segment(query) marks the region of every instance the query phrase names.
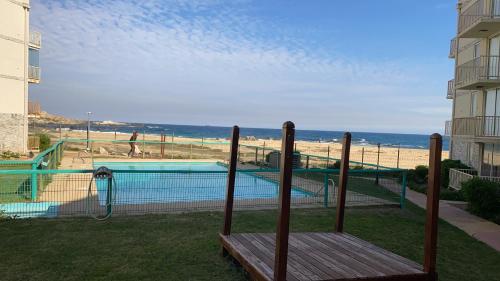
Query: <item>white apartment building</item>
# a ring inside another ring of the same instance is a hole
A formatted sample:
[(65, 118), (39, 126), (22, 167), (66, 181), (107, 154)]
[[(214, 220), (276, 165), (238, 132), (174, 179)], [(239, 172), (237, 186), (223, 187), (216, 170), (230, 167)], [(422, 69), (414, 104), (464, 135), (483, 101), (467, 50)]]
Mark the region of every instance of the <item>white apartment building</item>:
[(447, 132), (451, 137), (451, 158), (459, 160), (475, 169), (479, 175), (490, 177), (500, 177), (500, 0), (461, 0), (458, 4), (458, 20), (456, 37), (451, 41), (450, 53), (449, 57), (455, 59), (455, 78), (449, 81), (447, 97), (453, 100), (452, 121), (447, 124)]
[(34, 32), (30, 32), (29, 23), (29, 0), (0, 0), (0, 151), (8, 150), (23, 153), (27, 152), (28, 132), (28, 83), (40, 83), (39, 51), (41, 44), (41, 37), (40, 33)]

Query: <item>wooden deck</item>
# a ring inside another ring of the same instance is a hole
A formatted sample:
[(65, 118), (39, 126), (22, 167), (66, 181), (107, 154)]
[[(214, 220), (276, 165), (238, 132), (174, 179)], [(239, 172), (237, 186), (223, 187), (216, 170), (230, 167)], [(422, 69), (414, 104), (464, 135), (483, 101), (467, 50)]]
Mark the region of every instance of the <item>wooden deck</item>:
[[(310, 280), (430, 280), (421, 265), (385, 250), (346, 233), (289, 233), (288, 264), (286, 276), (287, 281)], [(251, 276), (253, 280), (273, 280), (274, 270), (275, 243), (276, 233), (245, 233), (243, 234), (220, 235), (221, 241), (225, 250), (242, 265)]]

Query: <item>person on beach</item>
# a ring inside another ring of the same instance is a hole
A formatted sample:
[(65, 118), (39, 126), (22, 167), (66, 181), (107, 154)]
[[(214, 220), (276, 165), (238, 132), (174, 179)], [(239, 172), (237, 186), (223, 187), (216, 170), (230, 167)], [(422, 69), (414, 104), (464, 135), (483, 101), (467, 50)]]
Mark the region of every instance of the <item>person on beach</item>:
[(137, 131), (134, 131), (130, 139), (129, 140), (129, 144), (131, 148), (128, 154), (129, 157), (132, 157), (136, 155), (136, 149), (137, 147), (136, 142), (138, 135)]

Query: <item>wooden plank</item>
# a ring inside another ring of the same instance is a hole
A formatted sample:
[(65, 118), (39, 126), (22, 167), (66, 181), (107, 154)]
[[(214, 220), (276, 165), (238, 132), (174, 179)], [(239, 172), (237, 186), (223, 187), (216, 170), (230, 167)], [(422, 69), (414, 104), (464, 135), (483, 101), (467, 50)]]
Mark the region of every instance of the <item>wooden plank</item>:
[(403, 257), (396, 256), (397, 258), (385, 256), (382, 252), (385, 251), (378, 247), (366, 248), (350, 240), (346, 239), (341, 235), (333, 235), (329, 233), (317, 233), (316, 236), (320, 236), (341, 248), (345, 253), (359, 261), (361, 263), (372, 268), (383, 275), (395, 275), (403, 273), (421, 273), (423, 272), (398, 261), (398, 259)]
[(239, 136), (239, 126), (234, 126), (232, 130), (231, 146), (230, 157), (230, 161), (228, 171), (227, 185), (226, 192), (226, 199), (224, 211), (224, 224), (222, 232), (223, 235), (230, 235), (231, 232), (232, 216), (234, 200), (234, 193), (235, 179), (237, 163), (237, 159)]
[(438, 216), (439, 210), (439, 206), (441, 167), (442, 141), (441, 135), (437, 134), (433, 134), (430, 138), (429, 174), (428, 178), (427, 201), (426, 209), (427, 213), (425, 231), (424, 256), (424, 271), (428, 273), (431, 276), (432, 280), (437, 280), (436, 266), (437, 246)]
[(344, 134), (343, 141), (342, 150), (340, 171), (339, 178), (339, 182), (337, 202), (336, 222), (336, 226), (335, 230), (338, 232), (343, 232), (344, 220), (345, 203), (347, 190), (346, 191), (347, 186), (349, 163), (350, 150), (351, 140), (351, 135), (348, 131)]
[(422, 266), (419, 264), (413, 261), (400, 256), (394, 253), (382, 249), (375, 245), (351, 235), (343, 232), (341, 236), (354, 242), (360, 245), (361, 247), (369, 249), (381, 249), (383, 254), (391, 258), (399, 259), (398, 260), (398, 261), (410, 267), (416, 269), (414, 270), (422, 271)]
[(289, 121), (283, 124), (282, 143), (281, 149), (280, 170), (279, 206), (278, 224), (276, 234), (276, 241), (274, 273), (274, 281), (286, 281), (287, 264), (288, 244), (290, 209), (291, 192), (293, 159), (294, 140), (295, 132), (295, 125)]
[(221, 234), (220, 235), (221, 242), (226, 251), (242, 265), (248, 273), (252, 276), (252, 280), (259, 281), (271, 281), (273, 273), (267, 265), (261, 261), (255, 258), (249, 250), (242, 244), (236, 240), (231, 236), (225, 236)]
[[(274, 269), (274, 256), (273, 249), (275, 249), (274, 236), (273, 234), (265, 234), (261, 236), (261, 234), (245, 234), (245, 239), (253, 239), (251, 243), (261, 251), (260, 255), (264, 254), (266, 257), (266, 262), (269, 262), (269, 266)], [(305, 280), (309, 279), (307, 273), (303, 273), (297, 270), (289, 264), (289, 260), (288, 259), (287, 268), (287, 273), (286, 280), (292, 281)], [(269, 238), (274, 242), (270, 243), (264, 238), (265, 235), (269, 236)]]
[[(302, 259), (298, 257), (296, 253), (291, 250), (292, 245), (289, 242), (289, 247), (287, 265), (287, 279), (288, 281), (291, 275), (296, 278), (300, 280), (325, 280), (319, 276), (320, 271), (313, 266), (308, 266), (308, 261)], [(255, 234), (260, 237), (259, 239), (266, 245), (271, 249), (275, 244), (274, 237), (266, 234)]]

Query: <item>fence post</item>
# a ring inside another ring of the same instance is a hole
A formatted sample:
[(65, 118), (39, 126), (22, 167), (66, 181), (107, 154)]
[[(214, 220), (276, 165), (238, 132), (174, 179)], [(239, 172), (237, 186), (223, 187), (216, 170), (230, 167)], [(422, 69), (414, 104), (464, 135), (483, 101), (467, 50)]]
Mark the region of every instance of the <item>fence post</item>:
[(306, 169), (309, 169), (309, 162), (310, 158), (308, 154), (306, 157)]
[(440, 187), (441, 184), (440, 179), (441, 170), (442, 138), (440, 134), (433, 134), (430, 139), (429, 171), (427, 192), (426, 213), (425, 238), (424, 249), (424, 272), (428, 273), (429, 277), (429, 280), (434, 281), (438, 280), (437, 277), (436, 267), (437, 245), (438, 223)]
[(278, 224), (276, 234), (276, 243), (274, 263), (274, 281), (286, 281), (289, 233), (290, 208), (291, 194), (292, 176), (294, 148), (295, 127), (292, 122), (288, 121), (283, 124), (283, 131), (281, 151), (281, 158), (279, 194)]
[(326, 172), (324, 175), (324, 207), (327, 208), (328, 206), (329, 186), (329, 180), (328, 175)]
[(265, 140), (263, 144), (262, 155), (262, 159), (261, 168), (263, 167), (265, 160), (265, 153), (266, 143)]
[(351, 135), (348, 131), (344, 135), (343, 140), (340, 169), (339, 176), (339, 183), (338, 187), (336, 221), (335, 232), (343, 232), (344, 221), (345, 203), (347, 190), (347, 186), (349, 165), (349, 161), (351, 141)]
[(327, 160), (326, 167), (324, 168), (328, 169), (330, 156), (330, 147), (328, 144), (327, 151)]
[[(145, 156), (146, 145), (145, 140), (145, 129), (143, 129), (143, 146), (142, 157), (144, 160)], [(144, 128), (144, 125), (143, 126)]]
[[(235, 180), (237, 164), (237, 159), (239, 136), (239, 127), (234, 125), (232, 132), (231, 144), (230, 157), (229, 163), (227, 180), (226, 187), (226, 198), (224, 212), (224, 223), (222, 231), (222, 235), (230, 235), (231, 231), (232, 219), (234, 192)], [(223, 247), (222, 252), (223, 256), (228, 255), (226, 251)]]
[(397, 158), (397, 167), (399, 170), (400, 160), (400, 144), (398, 145)]
[(362, 147), (362, 151), (361, 162), (361, 167), (364, 168), (364, 150), (365, 152), (364, 147)]
[(107, 216), (109, 216), (111, 214), (112, 210), (112, 197), (113, 199), (112, 190), (112, 185), (113, 181), (111, 177), (109, 178), (108, 179), (108, 186), (106, 200), (106, 204)]
[(405, 200), (406, 196), (407, 180), (407, 171), (403, 171), (402, 174), (402, 184), (401, 189), (402, 187), (401, 193), (400, 204), (400, 208), (403, 209), (404, 207)]
[(59, 125), (59, 140), (63, 139), (62, 138), (62, 128), (60, 123)]
[(256, 147), (255, 150), (255, 164), (257, 167), (258, 163), (258, 147)]
[(376, 172), (377, 170), (376, 175), (375, 184), (378, 185), (379, 183), (379, 168), (380, 152), (380, 143), (378, 143), (377, 146), (377, 161)]
[(36, 201), (37, 197), (38, 183), (38, 175), (35, 171), (37, 170), (37, 163), (33, 161), (32, 166), (31, 185), (31, 199), (33, 202)]

